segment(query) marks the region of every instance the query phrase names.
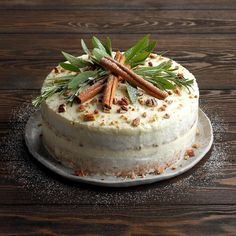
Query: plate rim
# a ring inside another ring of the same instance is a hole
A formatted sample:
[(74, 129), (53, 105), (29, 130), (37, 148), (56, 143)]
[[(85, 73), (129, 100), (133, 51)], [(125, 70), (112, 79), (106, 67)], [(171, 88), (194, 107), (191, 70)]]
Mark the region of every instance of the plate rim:
[[(101, 176), (99, 180), (88, 176), (83, 177), (74, 175), (68, 173), (61, 168), (73, 170), (72, 168), (66, 167), (58, 163), (62, 168), (57, 167), (52, 161), (48, 160), (48, 158), (38, 153), (33, 147), (30, 143), (29, 139), (30, 139), (29, 135), (33, 128), (31, 127), (35, 117), (41, 116), (39, 109), (31, 115), (28, 120), (25, 127), (25, 134), (24, 136), (26, 145), (31, 155), (40, 163), (51, 171), (71, 181), (107, 187), (128, 187), (149, 184), (156, 182), (162, 181), (168, 179), (173, 178), (186, 172), (195, 166), (199, 162), (203, 159), (204, 156), (208, 153), (212, 146), (214, 137), (213, 136), (213, 131), (211, 122), (207, 115), (199, 108), (198, 112), (201, 114), (206, 121), (210, 131), (209, 132), (210, 136), (208, 145), (204, 149), (201, 153), (199, 153), (197, 158), (193, 158), (191, 162), (177, 171), (160, 175), (151, 175), (153, 174), (148, 175), (144, 178), (140, 178), (132, 179), (129, 178), (125, 179), (118, 178), (117, 181), (114, 181), (102, 179), (105, 176)], [(38, 137), (39, 139), (39, 134)]]

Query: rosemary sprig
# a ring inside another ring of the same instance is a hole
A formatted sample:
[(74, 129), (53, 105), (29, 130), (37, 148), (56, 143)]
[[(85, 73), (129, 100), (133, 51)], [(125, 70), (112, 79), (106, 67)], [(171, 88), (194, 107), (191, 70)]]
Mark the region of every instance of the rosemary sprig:
[(163, 62), (157, 66), (153, 67), (138, 67), (134, 68), (134, 72), (141, 76), (145, 79), (152, 83), (156, 86), (163, 90), (172, 90), (176, 88), (177, 86), (180, 87), (184, 87), (189, 91), (193, 83), (193, 80), (191, 80), (184, 78), (180, 78), (177, 72), (178, 68), (173, 68), (172, 66), (172, 62), (173, 61), (170, 60)]
[[(46, 84), (42, 91), (41, 95), (32, 101), (33, 105), (37, 107), (44, 101), (55, 93), (59, 93), (65, 97), (66, 102), (73, 104), (75, 98), (91, 84), (103, 78), (104, 76), (110, 73), (102, 67), (98, 62), (104, 57), (113, 57), (111, 41), (108, 37), (105, 43), (101, 42), (97, 37), (92, 37), (92, 43), (94, 48), (90, 51), (84, 41), (81, 39), (81, 46), (87, 57), (86, 59), (76, 57), (66, 52), (61, 52), (67, 61), (59, 64), (64, 70), (75, 72), (71, 75), (52, 78), (46, 81)], [(139, 66), (144, 64), (146, 59), (147, 59), (156, 46), (156, 41), (150, 42), (149, 35), (147, 35), (124, 53), (126, 59), (125, 63), (130, 65), (134, 72), (153, 84), (163, 90), (169, 90), (174, 89), (178, 86), (187, 88), (189, 90), (193, 83), (193, 80), (189, 80), (184, 78), (180, 79), (177, 73), (177, 69), (172, 67), (172, 61), (164, 62), (154, 67), (149, 67)], [(137, 88), (127, 83), (127, 92), (132, 102), (136, 101)]]

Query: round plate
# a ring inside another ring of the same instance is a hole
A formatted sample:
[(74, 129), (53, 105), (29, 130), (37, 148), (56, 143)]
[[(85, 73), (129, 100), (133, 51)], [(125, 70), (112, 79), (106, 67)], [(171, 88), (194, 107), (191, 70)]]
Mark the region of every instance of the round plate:
[(195, 143), (199, 144), (200, 146), (195, 152), (195, 156), (190, 158), (187, 160), (184, 159), (180, 161), (175, 165), (176, 169), (168, 168), (162, 174), (158, 175), (150, 174), (143, 178), (139, 177), (135, 179), (125, 178), (110, 176), (86, 176), (82, 177), (74, 175), (74, 170), (66, 167), (56, 160), (47, 152), (42, 143), (41, 136), (41, 124), (42, 120), (41, 116), (40, 111), (35, 112), (29, 119), (26, 125), (25, 138), (26, 144), (29, 150), (33, 157), (46, 167), (52, 171), (70, 180), (96, 185), (111, 187), (125, 187), (145, 184), (149, 184), (155, 182), (161, 181), (167, 179), (172, 178), (185, 172), (190, 169), (198, 163), (205, 155), (211, 147), (213, 140), (213, 133), (211, 123), (207, 116), (203, 111), (199, 109), (199, 116), (198, 127), (199, 133), (196, 137)]

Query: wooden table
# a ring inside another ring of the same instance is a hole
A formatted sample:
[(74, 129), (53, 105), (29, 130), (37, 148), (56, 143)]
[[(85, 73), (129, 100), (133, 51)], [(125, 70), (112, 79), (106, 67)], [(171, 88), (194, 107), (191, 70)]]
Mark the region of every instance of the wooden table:
[[(0, 136), (5, 138), (1, 140), (0, 181), (0, 235), (76, 235), (80, 234), (95, 235), (236, 235), (236, 0), (204, 0), (200, 1), (188, 0), (171, 1), (167, 0), (125, 1), (115, 0), (110, 2), (103, 0), (35, 1), (11, 0), (1, 0), (0, 8)], [(38, 94), (43, 80), (52, 67), (64, 59), (59, 52), (62, 50), (79, 55), (81, 53), (80, 40), (82, 38), (88, 41), (94, 34), (104, 39), (107, 35), (112, 38), (114, 48), (125, 50), (143, 35), (148, 33), (159, 42), (157, 53), (168, 51), (166, 55), (180, 62), (194, 73), (198, 80), (201, 92), (200, 106), (208, 115), (212, 121), (215, 135), (213, 148), (197, 166), (181, 176), (161, 183), (124, 189), (113, 189), (96, 187), (69, 182), (51, 173), (31, 158), (25, 146), (23, 136), (25, 123), (32, 110), (30, 106), (31, 99)]]

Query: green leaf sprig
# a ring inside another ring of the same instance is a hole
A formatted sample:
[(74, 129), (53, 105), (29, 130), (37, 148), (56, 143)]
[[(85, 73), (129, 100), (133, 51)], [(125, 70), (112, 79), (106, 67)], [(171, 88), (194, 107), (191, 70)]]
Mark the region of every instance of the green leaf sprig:
[[(63, 95), (68, 103), (73, 104), (76, 97), (93, 83), (98, 81), (106, 76), (110, 73), (99, 64), (100, 60), (104, 57), (113, 57), (112, 46), (110, 38), (107, 38), (104, 43), (94, 36), (92, 40), (93, 49), (90, 51), (82, 38), (81, 41), (81, 46), (87, 57), (79, 58), (63, 51), (61, 52), (67, 61), (59, 64), (64, 70), (71, 72), (69, 75), (58, 77), (56, 76), (48, 80), (42, 90), (41, 95), (32, 101), (32, 104), (37, 107), (44, 101), (56, 93)], [(158, 66), (152, 67), (143, 66), (146, 60), (153, 51), (157, 44), (156, 40), (151, 42), (148, 35), (146, 35), (133, 46), (124, 53), (126, 59), (125, 64), (130, 65), (134, 72), (153, 84), (154, 85), (163, 90), (171, 90), (177, 87), (184, 87), (189, 90), (193, 84), (193, 80), (189, 80), (184, 78), (180, 79), (176, 68), (172, 68), (172, 64), (171, 60), (160, 64)], [(127, 82), (127, 93), (132, 103), (136, 103), (138, 90)]]

